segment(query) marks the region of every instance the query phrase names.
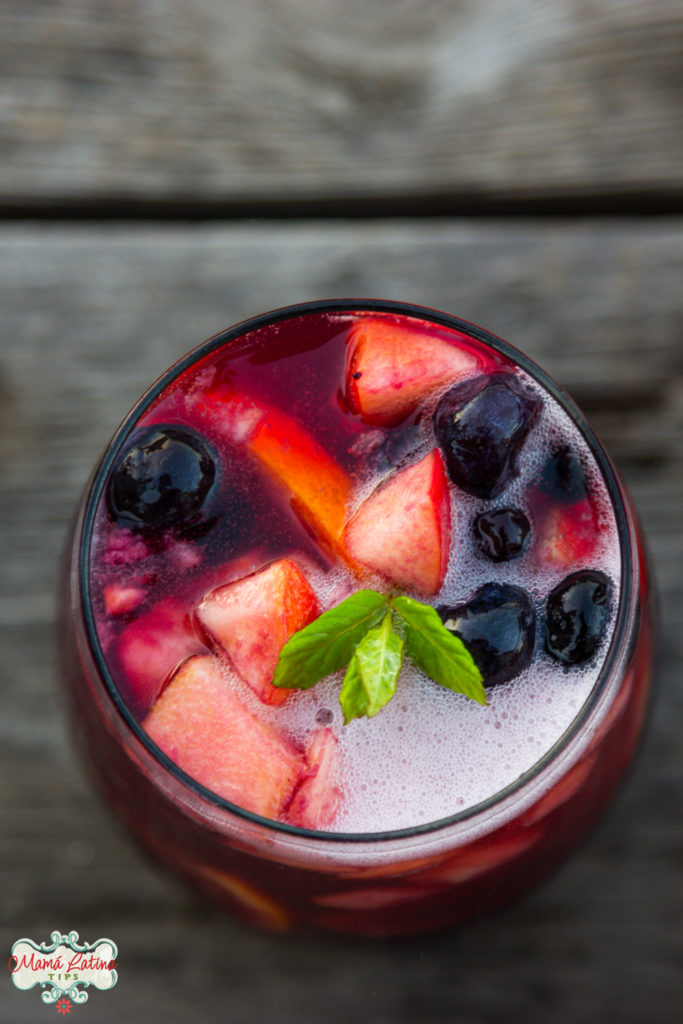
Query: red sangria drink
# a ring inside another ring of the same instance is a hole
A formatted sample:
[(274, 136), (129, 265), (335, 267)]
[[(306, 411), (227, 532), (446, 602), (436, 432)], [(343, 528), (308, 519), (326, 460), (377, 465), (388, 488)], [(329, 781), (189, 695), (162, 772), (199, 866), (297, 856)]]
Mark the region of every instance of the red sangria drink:
[(641, 537), (630, 499), (602, 448), (570, 399), (523, 354), (478, 328), (441, 313), (397, 303), (354, 300), (299, 305), (253, 319), (212, 338), (169, 370), (142, 398), (118, 431), (97, 468), (77, 518), (63, 604), (63, 663), (75, 734), (102, 792), (144, 847), (170, 869), (246, 920), (275, 929), (311, 926), (368, 934), (400, 934), (442, 927), (491, 909), (533, 885), (562, 860), (600, 816), (631, 759), (642, 726), (650, 684), (652, 647), (651, 593)]

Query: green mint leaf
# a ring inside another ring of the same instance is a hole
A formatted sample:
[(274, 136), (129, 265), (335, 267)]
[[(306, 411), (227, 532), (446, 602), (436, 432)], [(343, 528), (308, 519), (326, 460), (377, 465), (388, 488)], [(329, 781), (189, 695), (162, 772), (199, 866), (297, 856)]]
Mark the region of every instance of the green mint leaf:
[(462, 641), (447, 630), (433, 607), (404, 596), (399, 596), (391, 599), (391, 605), (404, 623), (406, 651), (415, 663), (432, 679), (443, 686), (465, 695), (481, 704), (487, 703), (481, 674)]
[(359, 643), (349, 664), (340, 695), (340, 701), (346, 724), (354, 718), (365, 716), (372, 717), (391, 700), (394, 694), (403, 659), (403, 639), (392, 629), (392, 611), (387, 611), (380, 625), (370, 629)]
[(360, 590), (351, 595), (335, 607), (325, 612), (291, 637), (281, 651), (272, 682), (275, 686), (286, 688), (308, 689), (324, 677), (346, 666), (352, 658), (356, 647), (367, 633), (381, 618), (388, 608), (388, 597), (371, 590)]
[(343, 712), (345, 725), (353, 719), (367, 715), (368, 697), (363, 685), (363, 681), (358, 660), (354, 654), (349, 663), (345, 674), (339, 698), (339, 702)]

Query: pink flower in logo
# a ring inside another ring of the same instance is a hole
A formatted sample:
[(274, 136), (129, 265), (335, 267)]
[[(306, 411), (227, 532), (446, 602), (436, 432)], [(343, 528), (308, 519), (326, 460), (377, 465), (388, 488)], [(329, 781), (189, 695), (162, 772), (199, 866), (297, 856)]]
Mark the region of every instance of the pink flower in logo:
[(72, 1005), (71, 1000), (65, 997), (62, 997), (57, 1001), (56, 1006), (58, 1013), (65, 1015), (71, 1012), (71, 1007)]

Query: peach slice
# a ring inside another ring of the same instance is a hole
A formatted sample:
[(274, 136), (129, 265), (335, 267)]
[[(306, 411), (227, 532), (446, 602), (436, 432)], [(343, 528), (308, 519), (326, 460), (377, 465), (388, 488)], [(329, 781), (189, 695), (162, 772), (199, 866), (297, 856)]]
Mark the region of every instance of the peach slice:
[(362, 503), (348, 523), (344, 537), (348, 552), (354, 560), (386, 577), (396, 586), (426, 594), (433, 594), (440, 589), (447, 569), (450, 541), (450, 507), (448, 485), (441, 455), (438, 449), (434, 449), (418, 462), (394, 473)]
[(247, 810), (267, 818), (277, 819), (290, 802), (293, 792), (306, 767), (304, 759), (296, 748), (267, 724), (259, 720), (241, 701), (228, 672), (213, 655), (200, 655), (187, 660), (175, 674), (142, 724), (151, 739), (185, 772), (209, 790)]
[(600, 538), (600, 528), (595, 508), (589, 499), (583, 499), (569, 505), (547, 503), (545, 507), (536, 510), (536, 563), (541, 566), (552, 566), (568, 569), (584, 564), (592, 558)]
[(318, 604), (313, 590), (298, 566), (290, 559), (281, 559), (259, 571), (213, 590), (197, 607), (196, 616), (202, 628), (226, 655), (239, 675), (265, 704), (279, 704), (286, 700), (291, 691), (274, 687), (271, 683), (281, 649), (289, 638), (318, 615)]
[(473, 353), (471, 340), (463, 335), (453, 334), (462, 345), (451, 344), (442, 337), (430, 333), (422, 327), (399, 325), (387, 318), (369, 317), (358, 322), (350, 331), (346, 378), (346, 397), (349, 408), (366, 422), (380, 426), (396, 425), (413, 411), (422, 399), (433, 391), (447, 384), (456, 382), (476, 372), (482, 360)]
[(331, 729), (323, 728), (315, 732), (306, 751), (307, 769), (296, 791), (287, 811), (287, 818), (290, 823), (303, 828), (318, 830), (327, 828), (333, 821), (341, 799), (341, 795), (336, 783), (339, 761), (338, 743)]
[(279, 485), (295, 513), (311, 533), (337, 556), (346, 557), (340, 542), (352, 489), (352, 479), (319, 441), (292, 418), (277, 408), (250, 397), (238, 397), (229, 392), (216, 392), (193, 405), (195, 412), (209, 420), (213, 429), (249, 451), (269, 477)]
[(289, 492), (293, 509), (306, 525), (337, 554), (344, 554), (340, 542), (351, 492), (351, 479), (320, 443), (289, 417), (277, 410), (269, 410), (247, 442), (248, 448), (271, 475)]

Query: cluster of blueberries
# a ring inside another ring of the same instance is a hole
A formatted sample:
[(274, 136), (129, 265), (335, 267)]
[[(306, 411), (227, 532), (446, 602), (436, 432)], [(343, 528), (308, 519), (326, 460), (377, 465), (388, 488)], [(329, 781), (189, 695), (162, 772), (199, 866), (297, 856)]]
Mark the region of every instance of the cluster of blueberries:
[[(501, 373), (469, 380), (447, 392), (437, 408), (434, 420), (435, 430), (451, 479), (463, 491), (489, 501), (500, 495), (516, 475), (518, 454), (540, 411), (540, 400), (528, 391), (510, 374)], [(480, 587), (467, 603), (438, 609), (445, 627), (463, 640), (489, 686), (508, 681), (528, 666), (535, 647), (536, 617), (532, 598), (520, 587), (492, 582)], [(551, 592), (545, 604), (545, 646), (550, 655), (569, 666), (591, 659), (604, 630), (608, 614), (609, 579), (601, 571), (585, 570), (573, 573)], [(495, 562), (506, 562), (520, 555), (527, 547), (531, 528), (526, 513), (513, 507), (480, 513), (474, 520), (474, 536), (481, 553)], [(550, 458), (539, 486), (559, 501), (567, 503), (585, 496), (586, 484), (580, 461), (565, 447)]]

